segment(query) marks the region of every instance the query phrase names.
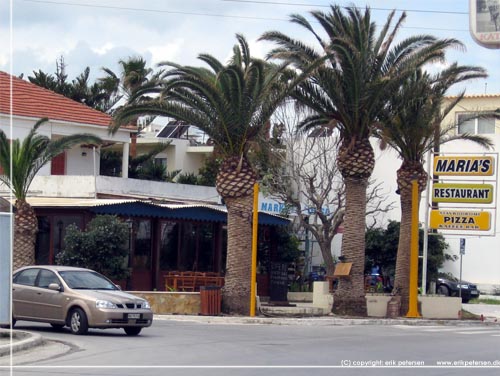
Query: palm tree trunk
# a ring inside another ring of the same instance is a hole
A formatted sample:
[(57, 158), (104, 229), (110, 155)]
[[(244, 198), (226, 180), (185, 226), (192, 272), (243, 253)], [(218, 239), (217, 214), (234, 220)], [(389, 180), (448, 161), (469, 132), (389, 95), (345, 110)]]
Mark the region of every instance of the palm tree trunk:
[(405, 316), (408, 310), (409, 288), (409, 282), (411, 241), (412, 209), (412, 197), (411, 190), (407, 189), (400, 190), (401, 218), (397, 255), (395, 271), (394, 292), (395, 295), (401, 296), (401, 303), (400, 314)]
[(15, 204), (16, 210), (14, 220), (14, 234), (13, 245), (14, 249), (13, 256), (13, 269), (15, 270), (23, 266), (32, 265), (35, 263), (35, 248), (36, 234), (38, 230), (37, 218), (33, 209), (25, 200), (17, 200)]
[(412, 221), (412, 181), (417, 178), (418, 190), (418, 197), (417, 210), (418, 210), (422, 191), (425, 189), (427, 182), (427, 174), (420, 162), (404, 161), (401, 167), (397, 172), (398, 187), (400, 192), (401, 214), (401, 218), (399, 238), (396, 265), (394, 287), (394, 294), (401, 297), (401, 304), (400, 315), (406, 315), (409, 304), (409, 279), (410, 267), (411, 245)]
[(366, 193), (368, 182), (368, 178), (358, 178), (348, 177), (344, 179), (346, 190), (346, 210), (344, 219), (345, 227), (342, 240), (342, 254), (345, 258), (347, 262), (351, 262), (352, 266), (350, 276), (340, 279), (338, 287), (334, 295), (333, 313), (339, 315), (360, 316), (367, 317), (367, 310), (364, 287), (365, 249), (365, 239), (366, 221), (365, 216), (360, 214), (366, 212)]
[(250, 311), (250, 294), (251, 272), (252, 220), (252, 205), (253, 199), (251, 195), (247, 195), (236, 198), (226, 198), (224, 199), (228, 212), (228, 238), (225, 283), (223, 290), (223, 311), (232, 314), (249, 315)]

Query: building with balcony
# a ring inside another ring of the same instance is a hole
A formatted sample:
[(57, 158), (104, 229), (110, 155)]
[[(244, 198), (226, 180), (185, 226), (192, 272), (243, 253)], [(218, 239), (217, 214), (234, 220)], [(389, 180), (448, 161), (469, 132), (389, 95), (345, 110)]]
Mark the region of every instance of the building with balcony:
[[(39, 119), (45, 117), (50, 119), (37, 131), (52, 139), (78, 133), (91, 133), (100, 137), (104, 141), (101, 146), (78, 145), (58, 156), (40, 170), (29, 189), (27, 200), (34, 209), (38, 218), (38, 231), (35, 257), (38, 264), (54, 263), (56, 256), (64, 247), (65, 228), (73, 223), (82, 229), (96, 214), (112, 214), (118, 216), (129, 223), (130, 233), (129, 241), (131, 277), (127, 288), (139, 290), (165, 289), (163, 277), (169, 270), (208, 271), (223, 274), (225, 265), (225, 251), (226, 211), (215, 188), (135, 179), (128, 178), (129, 155), (135, 127), (121, 127), (113, 136), (108, 133), (108, 126), (112, 120), (110, 116), (6, 73), (0, 71), (0, 129), (11, 139), (22, 139)], [(144, 153), (155, 143), (169, 141), (164, 155), (168, 168), (192, 172), (197, 172), (207, 154), (212, 152), (212, 146), (200, 143), (191, 137), (186, 137), (188, 129), (183, 130), (168, 124), (157, 131), (153, 129), (137, 140), (137, 153)], [(100, 156), (104, 149), (119, 151), (122, 160), (120, 176), (100, 176)], [(262, 231), (273, 231), (274, 227), (288, 224), (287, 220), (261, 212), (258, 219)], [(11, 202), (15, 201), (6, 186), (0, 184), (0, 196)]]

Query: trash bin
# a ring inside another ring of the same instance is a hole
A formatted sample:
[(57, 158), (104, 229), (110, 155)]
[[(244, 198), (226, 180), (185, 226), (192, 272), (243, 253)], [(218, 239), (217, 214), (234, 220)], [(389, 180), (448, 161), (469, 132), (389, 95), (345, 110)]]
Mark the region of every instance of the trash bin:
[(201, 302), (200, 307), (200, 315), (211, 316), (216, 316), (220, 315), (221, 311), (221, 299), (222, 301), (221, 292), (221, 287), (217, 286), (200, 286), (200, 298)]

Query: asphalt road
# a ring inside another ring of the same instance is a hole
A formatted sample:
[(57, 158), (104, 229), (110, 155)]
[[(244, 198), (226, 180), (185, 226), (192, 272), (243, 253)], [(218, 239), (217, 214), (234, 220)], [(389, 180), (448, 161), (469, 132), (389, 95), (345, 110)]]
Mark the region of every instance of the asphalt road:
[[(55, 331), (48, 325), (19, 322), (15, 329), (34, 331), (46, 338), (71, 345), (71, 351), (61, 356), (42, 360), (30, 361), (29, 355), (22, 357), (25, 363), (20, 366), (1, 368), (0, 375), (31, 376), (38, 375), (117, 375), (123, 376), (148, 375), (311, 375), (318, 376), (338, 374), (355, 375), (412, 375), (416, 374), (435, 375), (498, 375), (500, 371), (500, 326), (447, 326), (359, 325), (353, 326), (249, 325), (207, 324), (161, 320), (157, 320), (151, 328), (147, 328), (137, 337), (127, 337), (122, 330), (91, 330), (87, 336), (73, 336), (67, 330)], [(480, 362), (473, 369), (468, 362)], [(488, 363), (491, 368), (477, 368)], [(442, 361), (456, 363), (446, 365)]]

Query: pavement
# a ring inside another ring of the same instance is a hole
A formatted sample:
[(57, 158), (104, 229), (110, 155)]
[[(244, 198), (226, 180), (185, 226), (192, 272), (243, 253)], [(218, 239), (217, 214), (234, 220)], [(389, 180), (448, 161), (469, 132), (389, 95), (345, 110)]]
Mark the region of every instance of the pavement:
[[(280, 316), (271, 316), (267, 310), (265, 315), (260, 315), (255, 317), (239, 316), (205, 316), (183, 315), (155, 315), (154, 320), (161, 320), (234, 325), (250, 324), (259, 325), (290, 325), (323, 326), (374, 325), (417, 325), (421, 326), (430, 325), (457, 326), (500, 326), (500, 305), (476, 304), (463, 304), (463, 309), (480, 317), (480, 319), (473, 320), (406, 318), (402, 317), (393, 319), (372, 317), (366, 318), (339, 317), (331, 314), (324, 316), (318, 316), (316, 311), (310, 309), (312, 304), (302, 303), (297, 303), (295, 307), (288, 307), (290, 317), (282, 316), (283, 310), (279, 310)], [(55, 341), (49, 341), (45, 339), (38, 333), (16, 330), (0, 329), (0, 366), (10, 364), (10, 354), (12, 354), (16, 364), (22, 364), (24, 358), (33, 362), (33, 353), (32, 349), (36, 349), (36, 356), (40, 359), (63, 355), (71, 350), (71, 345)]]

